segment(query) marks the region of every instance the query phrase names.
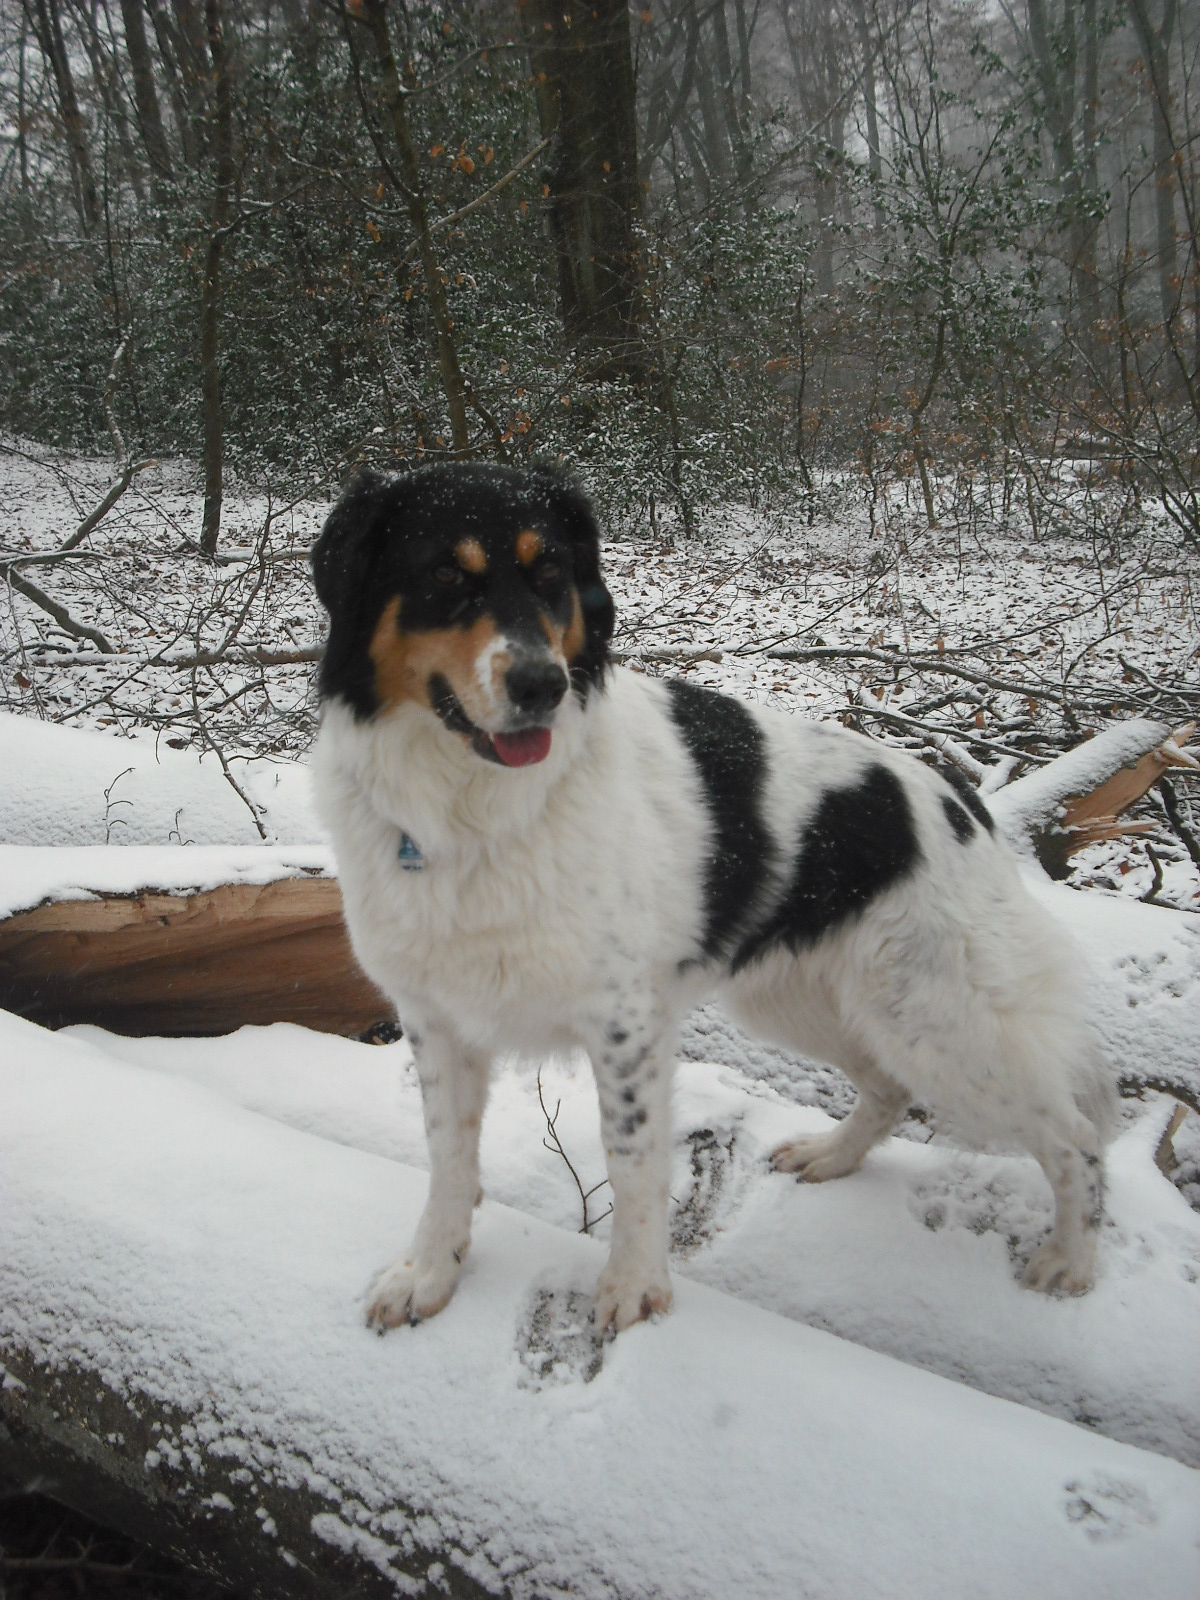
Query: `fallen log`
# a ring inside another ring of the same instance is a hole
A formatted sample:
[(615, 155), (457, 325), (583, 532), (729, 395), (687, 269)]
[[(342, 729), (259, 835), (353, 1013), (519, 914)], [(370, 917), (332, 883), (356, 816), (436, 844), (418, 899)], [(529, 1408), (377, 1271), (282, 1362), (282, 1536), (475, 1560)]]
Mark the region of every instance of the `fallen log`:
[(603, 1246), (487, 1201), (479, 1208), (476, 1243), (453, 1301), (437, 1319), (377, 1339), (363, 1327), (356, 1294), (420, 1215), (427, 1179), (410, 1168), (278, 1124), (176, 1078), (125, 1065), (80, 1042), (0, 1016), (0, 1474), (55, 1476), (59, 1496), (269, 1600), (348, 1594), (574, 1596), (581, 1600), (770, 1600), (789, 1594), (886, 1595), (892, 1600), (1003, 1600), (1032, 1592), (1128, 1600), (1152, 1570), (1163, 1592), (1183, 1592), (1193, 1571), (1197, 1473), (1176, 1462), (901, 1363), (679, 1277), (675, 1312), (606, 1344), (593, 1337), (586, 1313)]
[[(310, 871), (265, 882), (227, 882), (200, 889), (185, 884), (161, 888), (164, 858), (172, 858), (176, 874), (186, 874), (194, 853), (183, 849), (140, 853), (135, 846), (101, 850), (110, 882), (117, 864), (134, 884), (149, 878), (152, 886), (129, 892), (73, 890), (76, 897), (51, 900), (0, 919), (0, 1006), (52, 1028), (85, 1021), (128, 1034), (217, 1034), (245, 1025), (289, 1021), (330, 1032), (356, 1036), (392, 1014), (390, 1006), (358, 968), (345, 929), (337, 879)], [(231, 854), (236, 862), (270, 854), (250, 849)]]
[(1154, 823), (1125, 820), (1122, 814), (1146, 794), (1170, 767), (1200, 771), (1200, 760), (1184, 747), (1196, 729), (1193, 722), (1171, 731), (1165, 724), (1139, 719), (1116, 723), (1037, 771), (1002, 788), (989, 797), (989, 805), (1003, 832), (1018, 849), (1031, 849), (1051, 878), (1062, 879), (1070, 870), (1069, 857), (1084, 846), (1103, 840), (1151, 831)]

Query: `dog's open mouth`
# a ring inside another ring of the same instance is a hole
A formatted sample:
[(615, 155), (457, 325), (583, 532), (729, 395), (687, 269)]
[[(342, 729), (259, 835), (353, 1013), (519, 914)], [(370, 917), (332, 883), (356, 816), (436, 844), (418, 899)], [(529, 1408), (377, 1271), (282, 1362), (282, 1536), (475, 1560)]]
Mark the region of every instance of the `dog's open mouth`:
[(536, 764), (544, 760), (549, 753), (552, 735), (551, 728), (536, 727), (514, 733), (497, 733), (490, 735), (491, 743), (499, 760), (508, 767), (521, 767)]
[(474, 752), (482, 758), (512, 768), (534, 765), (544, 760), (550, 752), (552, 729), (548, 727), (534, 727), (506, 733), (489, 733), (472, 721), (447, 680), (439, 674), (429, 680), (430, 702), (433, 710), (447, 729), (468, 739)]

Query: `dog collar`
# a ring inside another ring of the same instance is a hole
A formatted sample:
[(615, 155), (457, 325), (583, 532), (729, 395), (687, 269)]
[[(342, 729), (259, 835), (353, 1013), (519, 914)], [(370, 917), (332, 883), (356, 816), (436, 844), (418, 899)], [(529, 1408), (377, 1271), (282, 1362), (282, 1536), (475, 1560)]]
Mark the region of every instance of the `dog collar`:
[(412, 871), (422, 870), (426, 864), (421, 851), (415, 840), (407, 832), (401, 831), (398, 859), (402, 869)]

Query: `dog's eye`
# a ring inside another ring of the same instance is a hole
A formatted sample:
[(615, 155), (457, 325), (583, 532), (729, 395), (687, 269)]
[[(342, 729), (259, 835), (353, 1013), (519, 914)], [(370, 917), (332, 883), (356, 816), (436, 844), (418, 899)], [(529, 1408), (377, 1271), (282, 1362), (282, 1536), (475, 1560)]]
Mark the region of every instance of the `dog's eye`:
[(545, 559), (539, 565), (536, 572), (536, 578), (539, 583), (548, 584), (556, 581), (560, 578), (562, 571), (560, 563), (551, 559)]
[(457, 565), (450, 563), (443, 563), (433, 569), (433, 576), (438, 583), (448, 586), (455, 586), (463, 581), (463, 572)]

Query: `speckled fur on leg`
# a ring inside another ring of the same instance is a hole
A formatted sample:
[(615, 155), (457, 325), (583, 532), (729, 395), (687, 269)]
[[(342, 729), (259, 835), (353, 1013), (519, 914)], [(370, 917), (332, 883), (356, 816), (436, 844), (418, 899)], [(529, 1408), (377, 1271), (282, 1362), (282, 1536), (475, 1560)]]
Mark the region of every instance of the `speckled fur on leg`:
[(1064, 1128), (1047, 1128), (1033, 1145), (1033, 1151), (1053, 1191), (1056, 1210), (1053, 1230), (1031, 1259), (1022, 1278), (1026, 1286), (1048, 1293), (1081, 1294), (1091, 1287), (1094, 1278), (1097, 1235), (1103, 1219), (1103, 1165), (1096, 1131), (1083, 1116), (1071, 1116)]
[(440, 1311), (450, 1299), (469, 1248), (472, 1212), (480, 1196), (478, 1152), (481, 1122), (488, 1089), (488, 1058), (465, 1047), (446, 1025), (423, 1023), (415, 1028), (410, 1021), (407, 1031), (421, 1086), (431, 1171), (427, 1202), (408, 1253), (382, 1270), (368, 1292), (367, 1324), (379, 1330), (419, 1321)]
[(602, 1134), (613, 1201), (612, 1241), (609, 1260), (598, 1281), (595, 1314), (597, 1326), (621, 1331), (635, 1322), (669, 1309), (672, 1301), (667, 1254), (671, 1140), (670, 1107), (674, 1038), (659, 1032), (633, 1000), (606, 1027), (591, 1052), (600, 1105)]

